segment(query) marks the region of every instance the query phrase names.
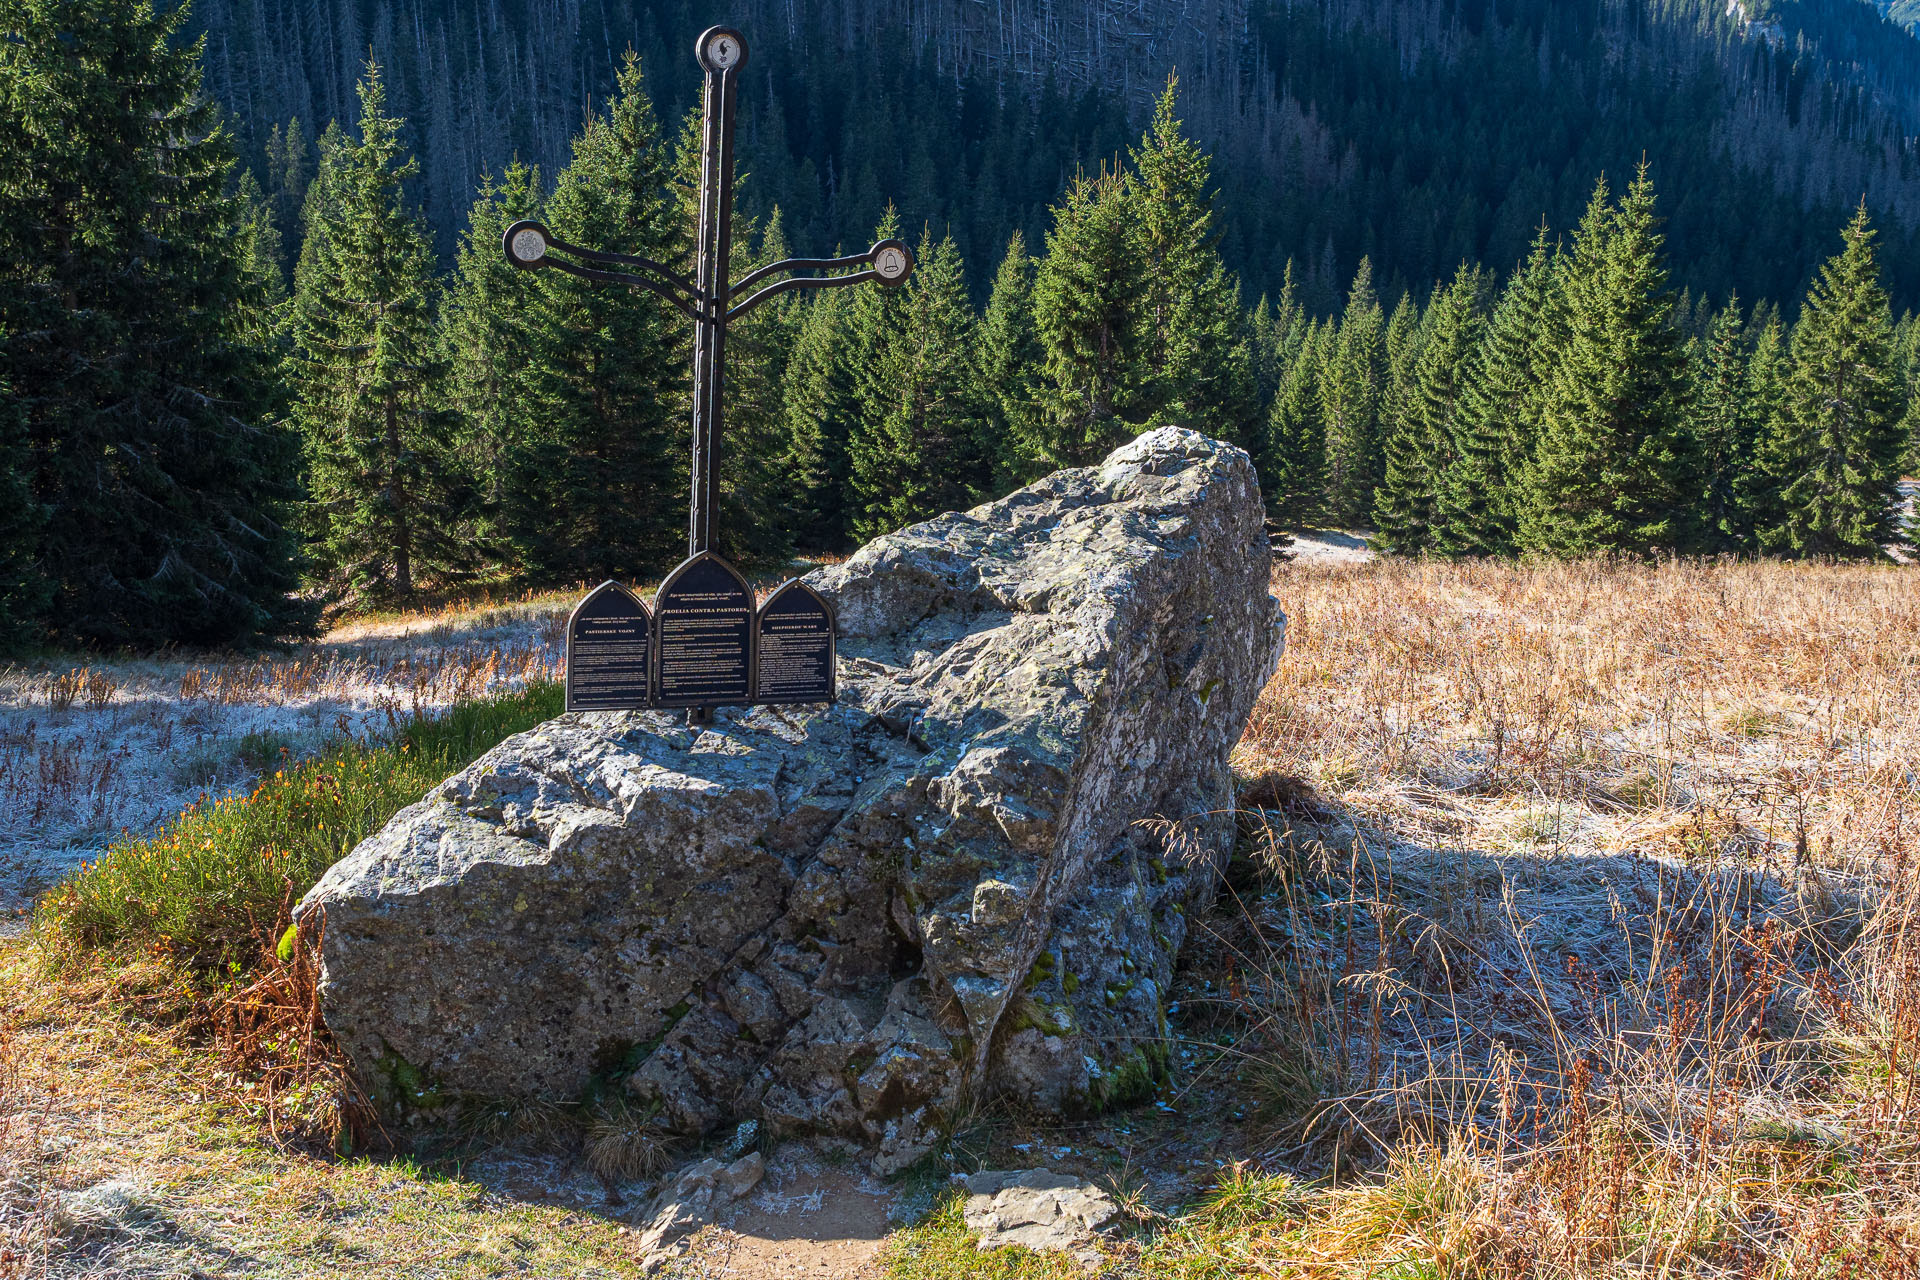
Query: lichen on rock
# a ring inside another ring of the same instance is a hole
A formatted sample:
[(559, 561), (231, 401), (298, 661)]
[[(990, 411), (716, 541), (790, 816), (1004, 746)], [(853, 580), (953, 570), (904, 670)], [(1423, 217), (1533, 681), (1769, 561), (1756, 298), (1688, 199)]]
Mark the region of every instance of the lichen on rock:
[(1164, 1059), (1164, 998), (1190, 906), (1209, 895), (1233, 830), (1228, 754), (1279, 654), (1285, 622), (1267, 591), (1269, 566), (1257, 480), (1245, 452), (1178, 428), (1159, 428), (1091, 467), (1061, 471), (1000, 501), (908, 528), (807, 579), (838, 611), (841, 701), (831, 707), (730, 710), (698, 730), (663, 712), (569, 714), (504, 742), (354, 849), (300, 904), (303, 921), (323, 917), (323, 1005), (330, 1028), (370, 1078), (381, 1060), (414, 1063), (448, 1090), (569, 1101), (636, 1045), (648, 1048), (623, 1084), (684, 1134), (759, 1117), (781, 1132), (831, 1134), (866, 1144), (881, 1172), (905, 1167), (929, 1150), (961, 1097), (1011, 1091), (1044, 1108), (1069, 1112), (1113, 1100), (1115, 1080)]

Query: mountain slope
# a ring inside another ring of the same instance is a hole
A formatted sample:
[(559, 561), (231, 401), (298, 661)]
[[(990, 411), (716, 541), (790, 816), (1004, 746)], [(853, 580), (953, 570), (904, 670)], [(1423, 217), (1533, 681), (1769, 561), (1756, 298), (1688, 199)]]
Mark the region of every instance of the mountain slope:
[[(1294, 4), (1140, 0), (740, 0), (731, 16), (754, 46), (741, 121), (749, 210), (784, 209), (790, 242), (806, 252), (863, 241), (890, 198), (909, 227), (927, 219), (952, 228), (978, 288), (1013, 228), (1036, 242), (1047, 205), (1076, 167), (1095, 167), (1129, 143), (1144, 101), (1178, 68), (1188, 124), (1213, 147), (1225, 206), (1225, 250), (1252, 292), (1275, 289), (1289, 256), (1315, 305), (1328, 306), (1365, 253), (1389, 288), (1424, 289), (1465, 257), (1510, 266), (1541, 218), (1569, 226), (1601, 170), (1619, 177), (1645, 152), (1655, 165), (1680, 283), (1715, 294), (1795, 296), (1861, 196), (1885, 225), (1890, 282), (1901, 305), (1920, 302), (1920, 155), (1920, 41), (1861, 0), (1487, 0), (1298, 0)], [(251, 158), (259, 156), (273, 124), (347, 117), (363, 49), (381, 59), (425, 161), (419, 192), (446, 251), (464, 216), (476, 178), (518, 154), (552, 171), (588, 104), (604, 97), (623, 50), (638, 49), (664, 116), (690, 108), (698, 82), (690, 42), (714, 11), (676, 0), (286, 0), (199, 0), (193, 17), (207, 38), (208, 86), (232, 111)]]

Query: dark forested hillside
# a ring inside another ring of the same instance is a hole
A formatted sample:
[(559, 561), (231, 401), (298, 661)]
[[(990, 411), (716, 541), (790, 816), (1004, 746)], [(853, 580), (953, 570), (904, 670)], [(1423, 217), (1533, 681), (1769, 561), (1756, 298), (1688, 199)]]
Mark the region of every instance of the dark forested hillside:
[[(738, 0), (727, 14), (754, 42), (754, 73), (742, 106), (750, 210), (781, 206), (795, 244), (854, 243), (867, 232), (875, 201), (896, 200), (907, 227), (929, 221), (953, 234), (979, 291), (1011, 229), (1037, 243), (1044, 209), (1077, 168), (1097, 168), (1122, 146), (1149, 95), (1177, 67), (1192, 127), (1220, 156), (1226, 254), (1252, 293), (1276, 289), (1285, 260), (1295, 258), (1306, 299), (1326, 309), (1362, 254), (1372, 256), (1384, 292), (1423, 291), (1463, 261), (1516, 262), (1541, 218), (1567, 226), (1599, 171), (1622, 174), (1645, 153), (1674, 198), (1669, 229), (1679, 282), (1697, 291), (1791, 295), (1803, 285), (1831, 228), (1863, 195), (1886, 229), (1889, 281), (1902, 304), (1920, 300), (1920, 156), (1920, 42), (1864, 0), (1488, 0), (1310, 0), (1306, 3), (1172, 0), (913, 0)], [(329, 120), (354, 117), (352, 86), (368, 50), (387, 67), (395, 110), (409, 120), (422, 161), (419, 196), (448, 255), (478, 179), (517, 156), (551, 170), (590, 102), (605, 98), (624, 50), (638, 50), (664, 118), (689, 108), (697, 82), (689, 42), (719, 11), (680, 0), (197, 0), (193, 20), (208, 35), (207, 75), (270, 189), (300, 180), (301, 158), (270, 147), (294, 117), (307, 141)]]
[[(1179, 68), (1191, 127), (1220, 157), (1226, 255), (1253, 293), (1274, 290), (1286, 259), (1296, 259), (1306, 298), (1326, 309), (1362, 254), (1372, 255), (1383, 292), (1426, 289), (1465, 259), (1510, 266), (1541, 219), (1568, 226), (1599, 171), (1622, 175), (1645, 152), (1667, 192), (1678, 282), (1697, 291), (1791, 296), (1804, 284), (1832, 227), (1863, 195), (1885, 229), (1889, 282), (1903, 306), (1920, 300), (1920, 157), (1920, 43), (1866, 0), (1486, 0), (1265, 0), (912, 0), (737, 0), (725, 14), (754, 42), (753, 79), (742, 103), (751, 210), (782, 206), (795, 244), (854, 243), (869, 230), (875, 201), (897, 200), (906, 227), (929, 220), (954, 234), (978, 293), (1011, 229), (1037, 243), (1044, 208), (1077, 168), (1096, 168), (1118, 150), (1170, 69)], [(721, 11), (677, 0), (196, 0), (193, 23), (207, 34), (207, 76), (270, 190), (300, 180), (303, 158), (267, 150), (293, 117), (307, 142), (330, 120), (354, 117), (353, 83), (369, 50), (387, 67), (393, 101), (423, 159), (419, 195), (448, 256), (479, 177), (518, 156), (551, 171), (591, 101), (604, 100), (625, 49), (639, 51), (664, 119), (690, 107), (696, 82), (689, 41)]]
[[(1505, 270), (1521, 258), (1542, 214), (1558, 229), (1575, 220), (1597, 173), (1622, 178), (1644, 154), (1661, 178), (1677, 283), (1697, 291), (1788, 296), (1801, 288), (1832, 227), (1863, 195), (1889, 226), (1888, 262), (1897, 294), (1914, 299), (1920, 276), (1911, 229), (1920, 218), (1920, 180), (1912, 138), (1919, 115), (1915, 41), (1856, 0), (1777, 4), (1763, 21), (1713, 3), (1566, 4), (1556, 0), (1509, 0), (1491, 7), (1400, 5), (1342, 16), (1331, 6), (1278, 7), (1253, 20), (1258, 82), (1277, 84), (1285, 142), (1269, 142), (1229, 221), (1246, 240), (1237, 262), (1272, 244), (1299, 258), (1310, 285), (1339, 284), (1361, 253), (1370, 253), (1391, 297), (1403, 284), (1419, 291), (1469, 259)], [(1845, 55), (1817, 42), (1824, 32)]]

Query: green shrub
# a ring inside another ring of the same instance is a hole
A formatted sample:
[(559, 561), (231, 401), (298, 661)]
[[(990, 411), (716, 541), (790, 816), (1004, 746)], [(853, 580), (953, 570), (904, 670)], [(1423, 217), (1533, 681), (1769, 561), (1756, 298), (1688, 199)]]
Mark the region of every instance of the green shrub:
[(233, 755), (239, 764), (251, 773), (264, 774), (270, 769), (281, 767), (301, 753), (301, 740), (294, 735), (279, 731), (252, 732), (242, 737), (233, 749)]
[(153, 836), (124, 839), (77, 870), (43, 900), (36, 913), (35, 930), (59, 952), (82, 950), (148, 951), (203, 969), (252, 959), (295, 901), (326, 869), (405, 806), (510, 734), (533, 727), (561, 712), (565, 695), (559, 684), (543, 683), (518, 692), (462, 704), (441, 717), (414, 721), (393, 744), (348, 743), (264, 777), (252, 793), (190, 808)]
[(177, 757), (170, 766), (170, 777), (176, 785), (200, 788), (214, 788), (234, 774), (236, 766), (235, 752), (230, 742), (210, 740), (196, 744)]
[(269, 731), (248, 734), (239, 739), (211, 738), (195, 745), (174, 762), (170, 772), (175, 784), (213, 789), (246, 774), (259, 775), (284, 766), (294, 757), (305, 754), (300, 738), (284, 732)]

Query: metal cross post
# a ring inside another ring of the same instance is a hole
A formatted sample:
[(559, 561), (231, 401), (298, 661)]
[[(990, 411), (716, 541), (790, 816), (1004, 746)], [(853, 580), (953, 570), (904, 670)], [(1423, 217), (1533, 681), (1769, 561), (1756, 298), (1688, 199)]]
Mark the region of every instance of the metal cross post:
[[(902, 285), (916, 265), (909, 247), (898, 239), (883, 240), (862, 254), (830, 259), (789, 259), (763, 266), (730, 284), (735, 110), (738, 82), (748, 54), (744, 38), (732, 28), (713, 27), (696, 40), (695, 56), (705, 73), (701, 183), (694, 278), (647, 258), (586, 249), (557, 240), (539, 221), (516, 221), (504, 234), (503, 247), (510, 264), (523, 269), (555, 268), (585, 279), (643, 287), (670, 302), (694, 320), (692, 464), (688, 555), (696, 556), (713, 548), (718, 449), (722, 433), (726, 327), (772, 297), (790, 290), (847, 286), (873, 281), (889, 287)], [(867, 268), (842, 275), (792, 275), (786, 273), (843, 271), (857, 267)], [(749, 293), (764, 280), (784, 273), (788, 277)], [(599, 266), (584, 266), (552, 255), (557, 253)]]

